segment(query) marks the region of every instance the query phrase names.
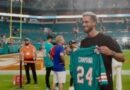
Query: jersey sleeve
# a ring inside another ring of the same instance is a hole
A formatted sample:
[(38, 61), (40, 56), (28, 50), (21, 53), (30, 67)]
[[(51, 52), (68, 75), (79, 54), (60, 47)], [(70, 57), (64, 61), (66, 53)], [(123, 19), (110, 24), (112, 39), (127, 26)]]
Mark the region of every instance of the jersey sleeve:
[(50, 56), (53, 58), (55, 54), (55, 48), (57, 46), (52, 47), (54, 48), (51, 48), (50, 52)]
[(73, 52), (71, 52), (70, 57), (70, 66), (69, 64), (70, 72), (74, 71), (73, 70), (73, 60), (74, 56), (73, 58)]
[(98, 68), (99, 66), (98, 70), (99, 69), (98, 81), (100, 85), (107, 85), (108, 83), (107, 75), (106, 74), (106, 70), (104, 65), (103, 60), (101, 55), (99, 55), (99, 59), (100, 57), (98, 64), (99, 64)]
[(60, 54), (60, 55), (64, 55), (64, 50), (63, 46), (60, 46), (59, 50)]

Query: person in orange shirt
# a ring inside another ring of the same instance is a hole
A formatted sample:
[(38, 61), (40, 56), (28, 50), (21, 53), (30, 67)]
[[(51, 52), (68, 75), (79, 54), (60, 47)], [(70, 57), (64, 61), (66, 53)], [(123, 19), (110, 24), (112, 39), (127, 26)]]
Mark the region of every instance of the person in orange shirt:
[(26, 84), (30, 84), (30, 77), (29, 68), (31, 68), (33, 76), (34, 82), (36, 84), (37, 84), (37, 80), (36, 69), (34, 61), (36, 60), (36, 49), (31, 43), (29, 38), (25, 38), (23, 42), (23, 44), (20, 50), (20, 56), (21, 58), (24, 62), (24, 66), (27, 80)]

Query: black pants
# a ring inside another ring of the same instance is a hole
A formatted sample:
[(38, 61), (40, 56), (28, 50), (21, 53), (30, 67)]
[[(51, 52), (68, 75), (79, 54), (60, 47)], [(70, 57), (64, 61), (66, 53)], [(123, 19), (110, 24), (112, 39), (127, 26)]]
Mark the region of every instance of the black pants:
[(46, 84), (46, 87), (49, 88), (50, 88), (50, 79), (49, 81), (51, 71), (53, 70), (53, 67), (46, 67), (46, 73), (45, 78), (46, 82), (45, 80)]
[(73, 80), (71, 72), (70, 73), (70, 87), (73, 86)]
[(37, 78), (35, 65), (34, 63), (26, 63), (28, 64), (24, 65), (26, 74), (27, 82), (30, 83), (30, 77), (29, 68), (31, 68), (34, 81), (34, 83), (37, 83)]

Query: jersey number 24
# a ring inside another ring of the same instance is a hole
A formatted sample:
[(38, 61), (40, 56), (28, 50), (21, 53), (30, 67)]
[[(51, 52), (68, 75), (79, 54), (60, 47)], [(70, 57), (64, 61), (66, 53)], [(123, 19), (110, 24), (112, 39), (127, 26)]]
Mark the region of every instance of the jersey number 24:
[[(91, 67), (88, 69), (87, 73), (84, 73), (84, 68), (82, 66), (78, 66), (77, 69), (78, 74), (77, 75), (77, 83), (82, 84), (84, 84), (84, 81), (87, 80), (88, 81), (88, 85), (91, 86), (92, 84), (92, 71), (93, 71)], [(84, 77), (85, 74), (85, 79)]]

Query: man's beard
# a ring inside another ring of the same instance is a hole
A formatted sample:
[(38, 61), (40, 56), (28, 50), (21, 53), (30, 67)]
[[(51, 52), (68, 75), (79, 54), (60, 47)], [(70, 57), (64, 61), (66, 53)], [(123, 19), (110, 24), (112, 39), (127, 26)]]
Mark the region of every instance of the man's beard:
[(28, 44), (30, 43), (25, 43), (26, 46), (30, 45)]
[(92, 27), (86, 30), (84, 30), (85, 33), (89, 33), (94, 29)]

